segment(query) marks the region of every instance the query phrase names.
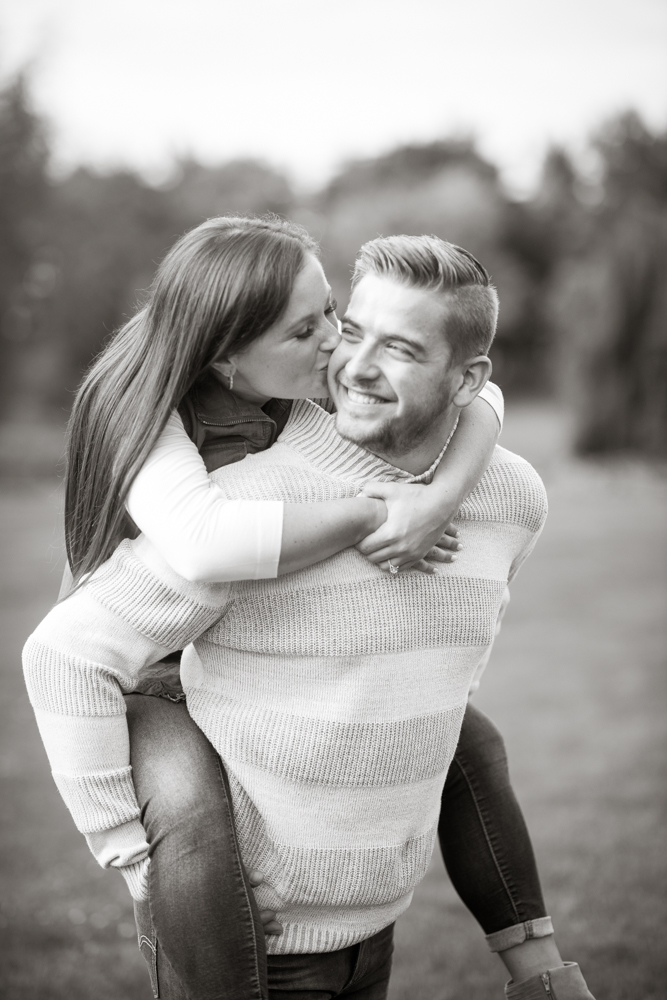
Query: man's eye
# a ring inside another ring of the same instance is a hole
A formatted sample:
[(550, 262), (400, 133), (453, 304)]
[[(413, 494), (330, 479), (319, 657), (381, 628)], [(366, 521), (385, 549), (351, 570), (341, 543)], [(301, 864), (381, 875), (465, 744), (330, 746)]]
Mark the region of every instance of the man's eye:
[(359, 339), (359, 335), (356, 331), (344, 326), (342, 326), (340, 331), (342, 336), (346, 339), (349, 340)]
[(390, 343), (386, 345), (390, 349), (399, 353), (408, 359), (414, 357), (411, 351), (403, 345), (398, 343)]
[(338, 306), (337, 300), (334, 298), (332, 298), (329, 303), (325, 311), (325, 315), (329, 315), (335, 312)]

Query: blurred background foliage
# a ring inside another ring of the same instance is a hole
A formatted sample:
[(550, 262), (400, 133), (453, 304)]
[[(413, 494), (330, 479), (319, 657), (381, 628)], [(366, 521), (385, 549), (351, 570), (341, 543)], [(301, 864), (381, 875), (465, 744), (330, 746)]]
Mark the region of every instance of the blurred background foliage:
[(254, 160), (232, 161), (213, 168), (188, 159), (177, 162), (168, 181), (154, 185), (127, 169), (101, 173), (82, 167), (60, 178), (50, 170), (48, 125), (32, 109), (26, 80), (19, 76), (0, 92), (0, 377), (3, 421), (62, 423), (82, 374), (111, 333), (140, 303), (160, 259), (181, 233), (208, 217), (229, 212), (250, 213), (276, 212), (302, 222), (322, 243), (324, 264), (342, 308), (347, 300), (350, 269), (359, 245), (380, 233), (434, 233), (473, 251), (491, 272), (501, 297), (500, 325), (493, 353), (495, 376), (508, 396), (552, 396), (565, 403), (574, 420), (576, 442), (581, 452), (635, 451), (663, 456), (667, 447), (667, 135), (651, 133), (636, 114), (628, 112), (605, 124), (592, 139), (585, 175), (563, 149), (548, 150), (537, 190), (529, 200), (517, 201), (506, 192), (496, 168), (479, 154), (472, 140), (454, 139), (398, 148), (383, 156), (350, 163), (320, 192), (300, 196), (278, 170)]

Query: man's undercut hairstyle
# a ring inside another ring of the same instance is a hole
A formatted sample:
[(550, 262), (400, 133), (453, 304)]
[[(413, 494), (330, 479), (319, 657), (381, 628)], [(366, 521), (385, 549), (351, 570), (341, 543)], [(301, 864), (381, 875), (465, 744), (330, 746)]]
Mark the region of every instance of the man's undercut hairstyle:
[(352, 277), (352, 290), (367, 273), (391, 277), (409, 286), (442, 293), (446, 297), (447, 311), (444, 330), (455, 362), (487, 354), (495, 335), (498, 313), (498, 295), (485, 268), (466, 250), (434, 236), (419, 236), (397, 235), (377, 238), (363, 245), (358, 253)]

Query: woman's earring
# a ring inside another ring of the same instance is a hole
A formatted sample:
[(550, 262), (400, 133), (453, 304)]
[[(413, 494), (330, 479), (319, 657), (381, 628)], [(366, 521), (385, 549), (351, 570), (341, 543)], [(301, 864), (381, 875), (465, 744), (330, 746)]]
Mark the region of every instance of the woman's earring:
[(217, 372), (219, 376), (222, 376), (228, 379), (229, 390), (232, 391), (234, 382), (234, 376), (236, 369), (235, 364), (227, 359), (219, 361), (215, 361), (211, 364), (211, 368)]

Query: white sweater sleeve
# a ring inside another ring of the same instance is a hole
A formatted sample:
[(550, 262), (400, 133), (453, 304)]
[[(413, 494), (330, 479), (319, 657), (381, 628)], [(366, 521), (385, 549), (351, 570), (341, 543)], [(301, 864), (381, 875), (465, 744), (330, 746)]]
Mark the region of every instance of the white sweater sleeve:
[(189, 439), (179, 415), (173, 412), (154, 448), (132, 484), (127, 501), (127, 508), (134, 522), (153, 544), (173, 570), (186, 579), (195, 582), (222, 582), (235, 580), (273, 578), (277, 577), (282, 537), (283, 501), (227, 500), (221, 490), (210, 481), (203, 461), (194, 443)]
[(56, 784), (77, 825), (101, 866), (120, 868), (135, 899), (145, 898), (149, 850), (132, 779), (129, 740), (123, 695), (134, 690), (142, 669), (169, 653), (187, 645), (218, 621), (225, 610), (229, 587), (189, 583), (175, 576), (143, 536), (133, 542), (123, 541), (111, 558), (68, 598), (56, 605), (30, 636), (22, 652), (26, 684)]
[(479, 398), (484, 399), (493, 409), (496, 415), (502, 431), (504, 416), (504, 397), (502, 391), (495, 383), (488, 381), (479, 394)]

